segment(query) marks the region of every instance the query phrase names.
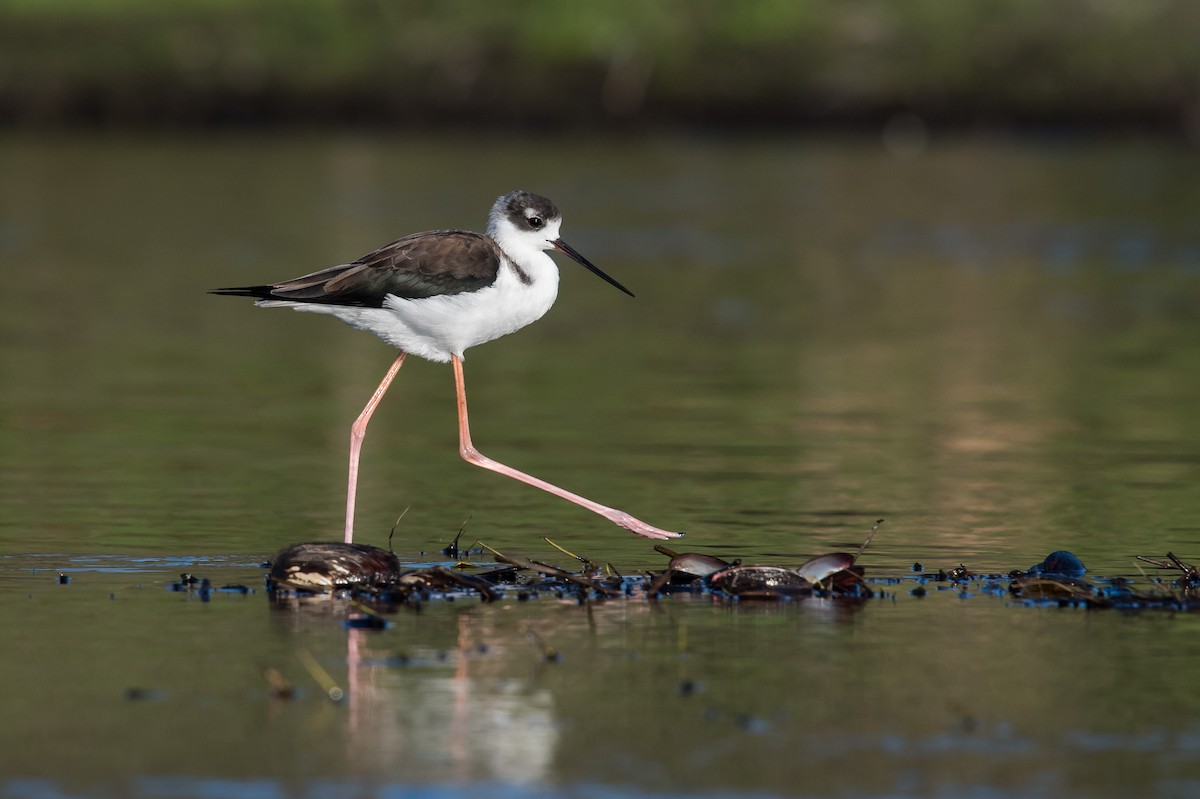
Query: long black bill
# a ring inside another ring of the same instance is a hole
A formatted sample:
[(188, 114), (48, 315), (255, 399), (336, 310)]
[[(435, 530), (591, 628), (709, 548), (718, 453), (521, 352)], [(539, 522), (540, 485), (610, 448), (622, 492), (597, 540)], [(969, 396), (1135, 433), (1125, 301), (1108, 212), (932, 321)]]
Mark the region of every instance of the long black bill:
[(550, 242), (555, 249), (566, 254), (574, 260), (607, 282), (633, 298), (635, 295), (620, 283), (599, 269), (571, 247), (560, 238)]

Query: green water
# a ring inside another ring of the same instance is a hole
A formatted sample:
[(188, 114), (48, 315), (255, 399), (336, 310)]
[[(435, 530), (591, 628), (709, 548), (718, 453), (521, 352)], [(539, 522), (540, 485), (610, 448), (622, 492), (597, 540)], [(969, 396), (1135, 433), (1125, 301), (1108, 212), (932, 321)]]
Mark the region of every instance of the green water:
[[(207, 289), (287, 278), (356, 257), (408, 231), (440, 227), (482, 228), (492, 197), (517, 186), (549, 195), (565, 210), (564, 238), (639, 296), (631, 300), (565, 260), (561, 298), (547, 317), (520, 333), (468, 352), (466, 373), (475, 442), (484, 453), (661, 526), (687, 531), (686, 549), (782, 564), (861, 542), (875, 518), (887, 518), (864, 562), (870, 575), (906, 575), (911, 564), (1007, 571), (1070, 548), (1096, 573), (1134, 575), (1135, 554), (1200, 558), (1200, 227), (1200, 172), (1194, 152), (1148, 141), (947, 141), (909, 159), (889, 155), (877, 140), (679, 138), (569, 141), (260, 136), (203, 138), (8, 138), (0, 142), (0, 617), (4, 637), (0, 796), (164, 796), (470, 794), (940, 796), (1194, 795), (1200, 788), (1200, 703), (1194, 691), (1197, 618), (1012, 607), (1001, 597), (906, 592), (856, 608), (814, 601), (767, 607), (681, 599), (581, 607), (569, 602), (433, 604), (376, 633), (343, 629), (337, 610), (271, 610), (264, 595), (217, 595), (209, 604), (164, 589), (182, 570), (259, 588), (261, 561), (282, 544), (341, 535), (348, 427), (394, 356), (384, 344), (331, 320), (204, 294)], [(449, 367), (409, 361), (370, 425), (359, 492), (358, 540), (383, 545), (398, 515), (395, 548), (408, 562), (426, 561), (460, 529), (505, 551), (558, 560), (541, 535), (630, 573), (663, 565), (647, 543), (574, 506), (460, 461)], [(297, 658), (309, 651), (348, 694), (330, 703)], [(293, 702), (271, 699), (262, 673), (276, 667), (301, 689)], [(564, 654), (544, 664), (528, 629)]]

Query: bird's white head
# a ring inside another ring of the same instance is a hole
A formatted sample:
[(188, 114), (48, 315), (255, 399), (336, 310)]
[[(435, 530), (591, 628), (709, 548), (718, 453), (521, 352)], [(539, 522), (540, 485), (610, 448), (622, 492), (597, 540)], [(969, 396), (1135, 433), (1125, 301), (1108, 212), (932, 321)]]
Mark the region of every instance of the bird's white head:
[(519, 263), (523, 263), (544, 250), (556, 250), (564, 253), (603, 279), (627, 294), (634, 296), (629, 290), (595, 266), (567, 244), (560, 236), (562, 216), (556, 205), (548, 198), (528, 192), (517, 190), (499, 197), (491, 209), (487, 232), (508, 256)]

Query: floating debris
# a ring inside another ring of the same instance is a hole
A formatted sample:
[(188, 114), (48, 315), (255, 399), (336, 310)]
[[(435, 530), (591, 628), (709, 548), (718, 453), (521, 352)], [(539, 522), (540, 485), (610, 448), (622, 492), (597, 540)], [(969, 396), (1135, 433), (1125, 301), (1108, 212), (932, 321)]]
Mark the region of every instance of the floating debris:
[(486, 603), (500, 598), (500, 595), (490, 583), (478, 576), (467, 574), (438, 566), (421, 569), (417, 569), (401, 574), (397, 579), (397, 588), (409, 591), (442, 591), (467, 590), (477, 592)]
[[(821, 590), (837, 590), (844, 594), (864, 585), (863, 576), (864, 570), (855, 563), (872, 541), (884, 519), (878, 519), (872, 527), (870, 532), (855, 554), (843, 552), (830, 553), (812, 558), (797, 568), (797, 572), (806, 580)], [(870, 596), (870, 591), (866, 591), (866, 595)]]
[(380, 614), (358, 605), (358, 607), (363, 608), (363, 612), (353, 613), (348, 617), (344, 623), (347, 628), (354, 629), (363, 629), (380, 630), (387, 629), (389, 624), (385, 618)]
[(557, 663), (560, 659), (560, 653), (556, 648), (547, 643), (542, 636), (526, 624), (522, 624), (521, 628), (528, 640), (535, 644), (540, 651), (543, 662), (552, 663)]
[(263, 675), (269, 686), (270, 694), (273, 698), (284, 700), (292, 700), (295, 696), (295, 689), (292, 683), (278, 670), (272, 667), (268, 667), (265, 671)]
[(977, 576), (972, 572), (963, 564), (960, 564), (948, 573), (943, 572), (939, 569), (939, 579), (943, 580), (948, 579), (955, 583), (968, 581)]
[(1175, 587), (1189, 591), (1200, 588), (1200, 569), (1196, 566), (1184, 562), (1172, 553), (1168, 552), (1164, 561), (1143, 556), (1138, 556), (1136, 560), (1153, 565), (1160, 569), (1180, 571), (1181, 575), (1174, 583)]
[[(428, 598), (449, 601), (472, 596), (486, 603), (499, 600), (533, 601), (545, 596), (585, 603), (644, 597), (652, 599), (682, 593), (735, 601), (788, 601), (814, 597), (846, 601), (891, 596), (886, 586), (911, 585), (906, 592), (914, 598), (928, 597), (930, 582), (966, 601), (979, 596), (1004, 597), (1035, 606), (1136, 609), (1159, 608), (1200, 610), (1200, 570), (1169, 552), (1163, 559), (1140, 556), (1138, 561), (1174, 575), (1174, 580), (1151, 578), (1152, 587), (1139, 589), (1126, 577), (1083, 579), (1089, 571), (1080, 558), (1067, 550), (1055, 550), (1030, 569), (980, 575), (964, 564), (935, 570), (916, 563), (903, 575), (868, 578), (858, 561), (884, 520), (878, 520), (857, 552), (838, 551), (817, 555), (795, 567), (772, 564), (747, 564), (700, 553), (677, 552), (660, 545), (654, 548), (670, 559), (665, 570), (624, 576), (610, 563), (601, 564), (545, 538), (548, 545), (578, 565), (569, 569), (531, 557), (503, 553), (481, 542), (476, 543), (492, 556), (496, 565), (463, 562), (403, 569), (394, 553), (363, 544), (310, 543), (287, 546), (274, 556), (267, 582), (272, 600), (297, 600), (309, 596), (353, 600), (342, 622), (352, 628), (387, 629), (386, 615), (405, 605), (417, 611)], [(184, 574), (174, 590), (194, 590), (202, 602), (214, 591), (251, 592), (242, 585), (215, 589), (204, 579), (196, 590), (191, 575)], [(459, 557), (461, 531), (444, 554)]]
[(804, 596), (814, 593), (825, 596), (835, 593), (869, 597), (873, 593), (865, 587), (864, 570), (854, 562), (869, 545), (883, 520), (879, 519), (856, 554), (841, 552), (829, 553), (812, 558), (795, 569), (772, 565), (743, 565), (740, 560), (729, 562), (707, 555), (696, 553), (679, 553), (657, 544), (655, 550), (671, 558), (667, 570), (653, 578), (647, 589), (649, 595), (654, 596), (682, 586), (693, 591), (696, 586), (740, 599), (781, 599)]
[(577, 575), (570, 572), (542, 562), (503, 554), (481, 542), (482, 546), (493, 554), (497, 561), (541, 576), (551, 578), (552, 583), (548, 585), (544, 584), (538, 587), (552, 591), (572, 591), (583, 600), (593, 591), (602, 596), (619, 596), (625, 593), (621, 586), (622, 580), (606, 577), (600, 577), (594, 565), (576, 555), (571, 556), (586, 563), (583, 575)]
[(855, 562), (855, 556), (842, 552), (836, 552), (815, 557), (807, 561), (796, 569), (797, 573), (807, 581), (813, 584), (823, 583), (841, 572), (845, 572), (853, 567)]
[(668, 565), (668, 570), (676, 573), (683, 582), (689, 582), (699, 577), (707, 577), (732, 565), (739, 565), (735, 562), (729, 562), (716, 557), (699, 553), (678, 553), (662, 545), (655, 545), (654, 549), (658, 552), (665, 555), (671, 559)]
[[(472, 517), (469, 514), (459, 529), (451, 543), (441, 550), (442, 554), (453, 559), (459, 559), (462, 553), (459, 547), (459, 543), (468, 523)], [(394, 534), (395, 525), (393, 525), (392, 530)], [(389, 535), (389, 544), (391, 539), (391, 535)], [(405, 515), (402, 512), (401, 518)], [(405, 513), (408, 511), (406, 507)], [(396, 519), (398, 523), (400, 519)]]
[(344, 691), (308, 650), (302, 649), (297, 654), (298, 659), (312, 678), (322, 689), (333, 702), (340, 702), (344, 696)]
[(708, 577), (721, 570), (740, 564), (727, 562), (717, 557), (696, 553), (685, 553), (673, 557), (669, 564), (669, 568), (678, 573), (694, 577)]
[[(1052, 604), (1064, 607), (1079, 607), (1094, 609), (1200, 611), (1200, 598), (1195, 591), (1196, 569), (1170, 553), (1162, 560), (1139, 556), (1138, 561), (1149, 563), (1161, 569), (1179, 571), (1182, 576), (1162, 590), (1137, 590), (1130, 581), (1120, 577), (1109, 579), (1098, 578), (1093, 582), (1083, 581), (1082, 576), (1086, 571), (1081, 561), (1069, 552), (1061, 551), (1050, 554), (1040, 565), (1024, 573), (1014, 572), (1008, 591), (1014, 596), (1035, 604)], [(1048, 564), (1061, 571), (1049, 571)], [(1154, 581), (1158, 587), (1162, 582)]]
[[(275, 554), (267, 581), (268, 591), (273, 601), (313, 595), (328, 596), (342, 592), (368, 599), (387, 608), (407, 603), (416, 606), (433, 591), (448, 597), (457, 592), (475, 592), (487, 603), (500, 598), (500, 594), (486, 578), (439, 566), (403, 570), (394, 553), (370, 545), (337, 543), (303, 543), (286, 547)], [(346, 624), (351, 627), (380, 628), (387, 625), (379, 618), (359, 614), (347, 619)]]
[(180, 581), (166, 585), (168, 590), (172, 591), (181, 592), (192, 591), (194, 586), (200, 585), (201, 580), (189, 573), (185, 572), (180, 575)]
[(398, 583), (401, 571), (399, 560), (394, 553), (367, 544), (327, 543), (315, 542), (294, 544), (279, 550), (271, 559), (272, 565), (268, 578), (270, 587), (315, 591), (329, 591), (340, 588), (363, 587), (386, 587)]
[(1082, 582), (1077, 582), (1062, 578), (1031, 576), (1014, 578), (1008, 589), (1014, 596), (1033, 599), (1050, 600), (1061, 602), (1091, 605), (1095, 602), (1096, 596), (1092, 585)]
[(1087, 570), (1081, 560), (1071, 552), (1064, 550), (1060, 550), (1051, 553), (1040, 563), (1033, 566), (1028, 570), (1029, 574), (1043, 577), (1056, 578), (1076, 579), (1084, 576)]
[(707, 581), (710, 588), (743, 599), (781, 599), (790, 597), (811, 595), (814, 586), (796, 571), (785, 567), (760, 565), (740, 565), (729, 567), (710, 576)]
[(651, 596), (655, 596), (663, 592), (669, 586), (683, 586), (690, 590), (693, 583), (732, 566), (740, 565), (740, 561), (729, 562), (713, 556), (697, 553), (679, 553), (662, 545), (655, 545), (655, 550), (671, 559), (666, 570), (653, 578), (646, 592)]

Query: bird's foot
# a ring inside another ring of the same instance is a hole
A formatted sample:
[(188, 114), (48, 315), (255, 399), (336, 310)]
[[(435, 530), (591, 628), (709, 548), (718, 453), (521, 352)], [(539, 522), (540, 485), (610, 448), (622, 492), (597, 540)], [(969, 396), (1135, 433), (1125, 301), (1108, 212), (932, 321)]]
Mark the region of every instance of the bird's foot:
[(619, 526), (642, 537), (658, 540), (663, 540), (683, 537), (683, 533), (664, 530), (639, 520), (626, 513), (620, 512), (611, 520)]

